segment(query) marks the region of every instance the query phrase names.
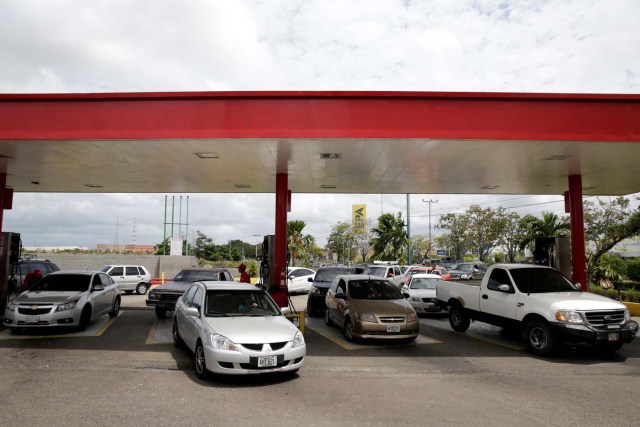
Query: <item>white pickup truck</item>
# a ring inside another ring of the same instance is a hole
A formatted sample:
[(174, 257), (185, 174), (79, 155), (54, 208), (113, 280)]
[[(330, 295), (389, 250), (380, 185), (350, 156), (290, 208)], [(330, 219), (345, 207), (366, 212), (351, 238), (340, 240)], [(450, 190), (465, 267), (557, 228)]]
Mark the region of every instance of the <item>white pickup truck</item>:
[(538, 355), (547, 355), (553, 352), (556, 344), (563, 342), (585, 342), (607, 351), (615, 351), (633, 340), (638, 331), (638, 323), (630, 319), (628, 309), (623, 304), (605, 297), (582, 291), (570, 282), (558, 271), (549, 267), (520, 264), (495, 264), (489, 268), (481, 281), (473, 282), (440, 281), (437, 285), (436, 293), (439, 304), (449, 307), (449, 319), (452, 329), (462, 332), (466, 331), (473, 320), (518, 330), (523, 336), (530, 351)]

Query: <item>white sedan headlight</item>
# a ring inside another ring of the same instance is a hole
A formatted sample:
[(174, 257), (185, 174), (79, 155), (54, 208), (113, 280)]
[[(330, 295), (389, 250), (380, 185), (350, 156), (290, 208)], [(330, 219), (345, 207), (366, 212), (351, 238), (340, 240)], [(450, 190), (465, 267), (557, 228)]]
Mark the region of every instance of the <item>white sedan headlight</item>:
[(583, 324), (584, 320), (582, 316), (579, 312), (573, 311), (560, 310), (556, 312), (555, 317), (557, 321), (566, 323), (579, 324)]
[(238, 346), (232, 341), (228, 338), (224, 336), (216, 334), (211, 334), (211, 344), (214, 349), (219, 350), (235, 351), (239, 351)]
[(77, 300), (76, 300), (63, 304), (57, 306), (56, 310), (58, 312), (75, 309), (75, 308), (77, 304)]
[(371, 322), (373, 323), (377, 323), (377, 319), (373, 313), (355, 313), (355, 318), (361, 321)]
[(304, 337), (300, 331), (297, 331), (293, 339), (292, 344), (292, 348), (300, 347), (301, 346), (305, 345)]

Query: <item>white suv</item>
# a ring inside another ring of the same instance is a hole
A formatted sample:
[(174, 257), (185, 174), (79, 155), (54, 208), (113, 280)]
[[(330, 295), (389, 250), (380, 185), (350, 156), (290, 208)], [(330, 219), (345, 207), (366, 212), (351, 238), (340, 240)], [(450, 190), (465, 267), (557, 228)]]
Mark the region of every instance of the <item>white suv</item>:
[(105, 265), (98, 270), (108, 274), (118, 285), (119, 290), (127, 294), (131, 294), (134, 290), (139, 295), (144, 295), (150, 287), (151, 275), (147, 269), (143, 266), (125, 265)]

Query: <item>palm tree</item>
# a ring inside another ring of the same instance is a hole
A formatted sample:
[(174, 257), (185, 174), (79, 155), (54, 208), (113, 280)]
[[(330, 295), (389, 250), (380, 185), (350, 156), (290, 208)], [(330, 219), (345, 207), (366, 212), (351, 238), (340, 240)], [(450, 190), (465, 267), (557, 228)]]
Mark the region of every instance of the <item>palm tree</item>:
[(553, 212), (542, 212), (542, 219), (536, 217), (532, 215), (525, 216), (522, 220), (522, 224), (525, 231), (525, 236), (520, 245), (520, 249), (523, 250), (527, 247), (531, 248), (536, 238), (545, 237), (564, 237), (569, 234), (570, 226), (568, 218), (561, 218)]
[(391, 214), (383, 214), (378, 219), (378, 226), (371, 230), (375, 237), (371, 241), (374, 252), (373, 259), (387, 258), (393, 260), (398, 260), (408, 243), (408, 239), (405, 222), (402, 218), (402, 213), (399, 212), (397, 218)]
[(287, 222), (287, 243), (291, 258), (291, 265), (295, 266), (298, 259), (303, 259), (307, 264), (309, 261), (309, 255), (315, 244), (315, 240), (313, 236), (309, 235), (303, 235), (303, 230), (307, 224), (301, 220), (293, 220)]

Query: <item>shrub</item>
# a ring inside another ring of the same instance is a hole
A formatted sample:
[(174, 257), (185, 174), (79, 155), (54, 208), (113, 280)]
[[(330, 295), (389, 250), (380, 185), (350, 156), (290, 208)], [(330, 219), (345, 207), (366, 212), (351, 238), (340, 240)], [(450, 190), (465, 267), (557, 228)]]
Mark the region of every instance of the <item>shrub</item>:
[(631, 260), (626, 261), (626, 275), (629, 279), (633, 281), (640, 282), (640, 259), (635, 259)]

